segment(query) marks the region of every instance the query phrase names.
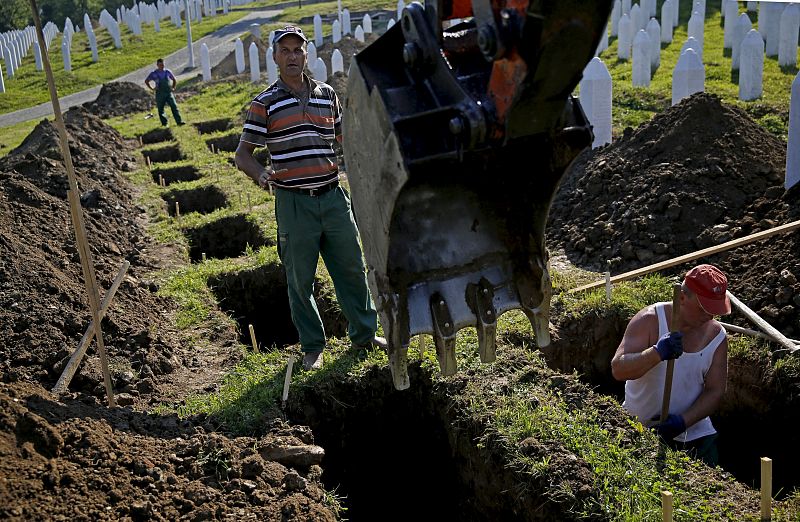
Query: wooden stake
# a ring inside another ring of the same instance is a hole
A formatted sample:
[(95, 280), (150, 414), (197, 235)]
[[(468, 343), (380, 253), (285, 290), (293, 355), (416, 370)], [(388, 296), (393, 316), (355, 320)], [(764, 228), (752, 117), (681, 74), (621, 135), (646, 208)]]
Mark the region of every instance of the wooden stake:
[(757, 314), (751, 309), (737, 298), (728, 290), (727, 295), (732, 304), (749, 319), (777, 342), (792, 352), (794, 352), (800, 348)]
[(772, 484), (772, 459), (764, 457), (761, 460), (761, 522), (771, 521)]
[(285, 377), (282, 398), (282, 403), (284, 407), (288, 397), (289, 388), (293, 366), (295, 360), (294, 355), (290, 355), (288, 360), (287, 369)]
[(420, 360), (421, 358), (422, 360), (427, 349), (427, 339), (425, 335), (423, 334), (419, 334), (418, 337), (418, 342)]
[(149, 156), (145, 156), (147, 168), (148, 168), (148, 172), (152, 170), (152, 164)]
[[(632, 279), (654, 272), (701, 258), (722, 252), (782, 233), (791, 231), (800, 228), (800, 219), (799, 220), (753, 234), (718, 245), (697, 251), (668, 260), (618, 275), (611, 278), (612, 284)], [(569, 291), (572, 293), (598, 288), (604, 284), (606, 280), (602, 280), (575, 288)]]
[(259, 351), (257, 340), (254, 332), (254, 328), (252, 324), (248, 324), (251, 341), (254, 352), (258, 353)]
[(605, 284), (606, 296), (606, 300), (607, 306), (610, 306), (612, 301), (612, 293), (611, 276), (610, 271), (605, 271), (605, 278), (606, 286)]
[(143, 141), (142, 136), (139, 136), (139, 144), (141, 148), (143, 145)]
[(178, 201), (176, 201), (175, 206), (175, 210), (177, 219), (180, 220), (181, 215), (180, 212), (180, 206)]
[[(42, 60), (46, 75), (53, 109), (55, 125), (58, 132), (61, 149), (65, 164), (70, 188), (67, 193), (74, 225), (80, 258), (92, 316), (96, 326), (94, 330), (104, 378), (104, 382), (109, 406), (114, 407), (115, 403), (106, 354), (102, 334), (100, 310), (100, 303), (91, 251), (87, 244), (82, 211), (79, 199), (79, 191), (72, 161), (67, 133), (62, 114), (48, 54), (43, 47)], [(36, 0), (30, 0), (37, 36), (40, 43), (45, 42)]]
[[(53, 393), (63, 393), (69, 385), (82, 360), (83, 356), (95, 333), (94, 328), (94, 320), (91, 320), (82, 338), (63, 371), (59, 379), (56, 384), (52, 389)], [(126, 259), (121, 265), (111, 286), (104, 296), (101, 306), (100, 314), (101, 320), (104, 316), (130, 265)]]
[(210, 146), (212, 154), (215, 154), (216, 153), (214, 144), (212, 143)]
[(206, 262), (206, 254), (204, 251), (201, 256), (202, 257), (202, 261), (205, 262)]
[(661, 491), (662, 505), (662, 522), (673, 522), (673, 496), (671, 492), (667, 491)]
[[(667, 365), (662, 403), (660, 422), (664, 423), (669, 413), (669, 408), (675, 360), (669, 358)], [(680, 305), (681, 285), (676, 283), (673, 287), (673, 293), (672, 310), (670, 328), (670, 332), (677, 332), (680, 315)]]
[(165, 184), (164, 180), (163, 175), (159, 174), (159, 186), (164, 187), (165, 185)]

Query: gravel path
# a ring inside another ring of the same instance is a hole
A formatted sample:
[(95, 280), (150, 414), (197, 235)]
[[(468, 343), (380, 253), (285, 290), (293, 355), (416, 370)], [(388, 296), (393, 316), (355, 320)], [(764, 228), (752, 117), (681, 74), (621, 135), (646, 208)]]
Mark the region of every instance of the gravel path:
[[(204, 43), (208, 46), (212, 68), (234, 51), (236, 37), (248, 31), (251, 23), (265, 24), (281, 13), (281, 9), (273, 9), (252, 11), (241, 19), (195, 41), (193, 46), (195, 58), (195, 68), (188, 69), (188, 51), (185, 47), (169, 55), (164, 57), (166, 67), (171, 69), (179, 82), (203, 73), (200, 68), (200, 46)], [(36, 106), (0, 115), (0, 128), (9, 126), (25, 121), (47, 117), (53, 114), (52, 103), (48, 101)], [(61, 109), (65, 111), (74, 106), (95, 100), (99, 93), (102, 86), (98, 85), (93, 88), (59, 98)], [(147, 75), (155, 68), (155, 64), (151, 64), (111, 81), (125, 81), (142, 84)]]

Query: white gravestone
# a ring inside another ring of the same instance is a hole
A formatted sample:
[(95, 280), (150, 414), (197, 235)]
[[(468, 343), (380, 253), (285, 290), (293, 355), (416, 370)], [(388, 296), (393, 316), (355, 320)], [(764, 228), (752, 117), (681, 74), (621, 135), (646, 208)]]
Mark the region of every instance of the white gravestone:
[(704, 83), (705, 75), (703, 65), (694, 49), (688, 49), (681, 54), (673, 72), (672, 81), (672, 105), (676, 104), (686, 97), (696, 92), (702, 92), (704, 89)]
[(355, 30), (354, 32), (354, 36), (356, 40), (362, 43), (366, 42), (365, 41), (365, 34), (363, 29), (361, 25), (358, 25)]
[(699, 11), (695, 10), (690, 17), (688, 24), (688, 36), (693, 38), (697, 41), (697, 45), (694, 49), (698, 56), (702, 62), (703, 54), (704, 22), (704, 19)]
[(259, 82), (260, 78), (260, 71), (259, 52), (255, 42), (251, 42), (248, 53), (249, 53), (249, 61), (251, 82), (255, 83)]
[(650, 42), (650, 52), (651, 70), (656, 71), (660, 65), (660, 54), (661, 50), (660, 39), (661, 28), (658, 22), (655, 18), (651, 18), (647, 25), (646, 29)]
[(260, 24), (256, 23), (251, 23), (249, 26), (249, 30), (252, 36), (258, 39), (262, 38), (261, 37), (261, 33)]
[(34, 41), (33, 46), (34, 52), (35, 66), (37, 71), (43, 71), (43, 65), (42, 61), (41, 50), (38, 41)]
[(71, 57), (70, 46), (67, 39), (65, 37), (62, 41), (62, 54), (63, 60), (64, 70), (70, 73), (72, 69), (71, 64)]
[(316, 60), (317, 56), (317, 50), (316, 46), (313, 42), (309, 42), (307, 46), (307, 64), (314, 64)]
[(661, 13), (661, 33), (660, 37), (661, 43), (671, 43), (673, 38), (672, 9), (672, 0), (667, 0), (662, 4)]
[(266, 67), (268, 84), (272, 84), (277, 81), (279, 76), (278, 67), (275, 61), (271, 52), (266, 52)]
[(734, 28), (738, 17), (738, 4), (737, 0), (723, 0), (723, 12), (725, 16), (724, 29), (724, 49), (732, 49), (732, 40)]
[(322, 20), (320, 15), (316, 14), (313, 18), (314, 34), (314, 44), (318, 47), (323, 46), (323, 35)]
[(387, 23), (387, 31), (392, 27), (394, 26), (396, 22), (395, 22), (394, 18), (390, 18), (388, 22)]
[(622, 9), (621, 13), (624, 14), (628, 14), (629, 16), (631, 9), (631, 0), (622, 0)]
[(785, 183), (785, 188), (788, 190), (800, 181), (800, 72), (793, 81), (791, 89), (791, 96), (789, 122)]
[(764, 51), (765, 45), (759, 32), (753, 29), (745, 37), (741, 45), (739, 81), (739, 99), (745, 101), (755, 100), (761, 97), (763, 88), (763, 79)]
[(635, 87), (649, 87), (651, 76), (650, 39), (646, 31), (639, 30), (634, 39), (633, 45), (632, 74), (632, 85)]
[(752, 24), (749, 17), (746, 13), (742, 13), (738, 17), (734, 26), (731, 45), (732, 45), (732, 70), (738, 70), (740, 65), (740, 58), (741, 44), (747, 34), (752, 28)]
[(335, 44), (340, 41), (342, 36), (341, 31), (341, 26), (338, 20), (334, 20), (332, 24), (332, 43)]
[(3, 69), (1, 64), (0, 67), (0, 93), (4, 93), (6, 92), (3, 75)]
[(679, 23), (680, 4), (680, 0), (673, 0), (672, 2), (673, 14), (673, 27), (677, 27)]
[(203, 82), (207, 82), (211, 80), (211, 68), (210, 61), (209, 50), (205, 42), (201, 44), (200, 51), (200, 58), (202, 73)]
[(608, 48), (608, 24), (605, 25), (601, 33), (600, 40), (598, 44), (597, 48), (595, 52), (595, 57), (601, 53)]
[(318, 57), (314, 69), (314, 78), (320, 81), (327, 82), (328, 76), (327, 67), (322, 59)]
[[(683, 45), (681, 49), (681, 56), (686, 50), (691, 49), (698, 53), (699, 44), (694, 37), (689, 37)], [(698, 56), (699, 58), (699, 53)]]
[(397, 20), (401, 20), (403, 9), (404, 11), (405, 5), (404, 0), (398, 0), (396, 6)]
[(84, 24), (92, 55), (92, 61), (96, 63), (99, 60), (96, 37), (89, 18), (88, 14), (84, 14)]
[(331, 56), (331, 74), (335, 74), (337, 72), (344, 72), (344, 64), (343, 57), (339, 49), (335, 49)]
[(780, 29), (778, 57), (778, 64), (781, 66), (795, 66), (797, 62), (798, 32), (800, 29), (800, 7), (796, 4), (789, 4), (784, 10), (780, 22)]
[(372, 24), (372, 20), (369, 14), (368, 13), (363, 16), (362, 22), (363, 30), (365, 34), (371, 34), (373, 31)]
[(595, 57), (589, 63), (584, 70), (582, 79), (580, 83), (580, 101), (586, 115), (592, 127), (594, 138), (592, 145), (593, 148), (612, 142), (612, 79), (608, 70), (600, 58)]
[(634, 4), (631, 9), (630, 17), (634, 39), (638, 32), (638, 31), (644, 28), (643, 21), (644, 16), (639, 5), (640, 4)]
[(618, 36), (618, 28), (619, 20), (621, 16), (621, 0), (615, 0), (612, 10), (610, 22), (610, 33), (612, 37)]
[(11, 57), (11, 51), (7, 45), (2, 45), (3, 58), (5, 62), (8, 73), (8, 78), (13, 78), (15, 74), (15, 70), (13, 60)]
[(632, 24), (628, 14), (623, 14), (619, 22), (618, 47), (618, 58), (624, 60), (630, 59), (630, 53), (632, 42)]
[(237, 74), (241, 74), (245, 71), (245, 66), (244, 49), (243, 44), (240, 38), (237, 38), (235, 44), (235, 57)]
[(344, 35), (352, 34), (350, 14), (349, 10), (345, 8), (342, 12), (342, 31)]
[(781, 17), (786, 4), (780, 3), (768, 3), (766, 9), (769, 14), (767, 19), (766, 26), (763, 31), (759, 21), (759, 32), (765, 40), (765, 44), (766, 56), (772, 57), (778, 55), (780, 37)]

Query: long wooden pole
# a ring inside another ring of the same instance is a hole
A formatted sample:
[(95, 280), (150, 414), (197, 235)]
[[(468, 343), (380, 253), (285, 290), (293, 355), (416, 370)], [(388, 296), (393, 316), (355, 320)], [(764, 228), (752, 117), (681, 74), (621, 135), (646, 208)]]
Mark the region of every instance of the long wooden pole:
[[(681, 256), (611, 277), (610, 280), (612, 284), (636, 278), (650, 273), (722, 252), (782, 233), (800, 228), (800, 220), (796, 221), (753, 234)], [(573, 289), (569, 292), (574, 293), (589, 290), (600, 287), (606, 284), (606, 279), (593, 282)]]
[[(662, 406), (660, 422), (664, 423), (669, 413), (669, 408), (671, 397), (671, 391), (673, 378), (675, 359), (668, 359), (667, 365), (662, 402)], [(680, 305), (681, 285), (676, 283), (673, 287), (672, 315), (671, 316), (670, 331), (674, 332), (678, 331), (678, 324), (680, 317)]]
[[(720, 324), (724, 327), (726, 331), (731, 332), (742, 334), (769, 340), (774, 341), (774, 338), (762, 332), (742, 327), (728, 323), (722, 322), (720, 320)], [(788, 338), (788, 340), (797, 345), (800, 345), (800, 340)]]
[(800, 349), (800, 346), (798, 346), (767, 322), (741, 301), (728, 290), (727, 295), (733, 305), (749, 319), (773, 339), (780, 344), (792, 352)]
[(55, 124), (59, 137), (60, 145), (65, 164), (70, 188), (67, 192), (80, 257), (92, 315), (95, 326), (95, 333), (109, 406), (114, 407), (115, 403), (106, 354), (102, 335), (99, 297), (91, 252), (87, 243), (82, 211), (80, 205), (78, 187), (71, 155), (69, 148), (68, 136), (61, 111), (54, 79), (47, 52), (36, 0), (30, 0), (32, 12), (38, 39), (42, 47), (42, 60), (48, 84), (54, 114)]
[[(80, 363), (91, 340), (95, 335), (94, 325), (96, 324), (93, 319), (89, 324), (79, 344), (64, 369), (57, 383), (52, 389), (53, 393), (63, 393), (69, 385)], [(112, 301), (114, 296), (122, 281), (130, 265), (129, 261), (125, 260), (120, 267), (116, 276), (111, 286), (105, 295), (101, 304), (101, 318), (104, 317)]]

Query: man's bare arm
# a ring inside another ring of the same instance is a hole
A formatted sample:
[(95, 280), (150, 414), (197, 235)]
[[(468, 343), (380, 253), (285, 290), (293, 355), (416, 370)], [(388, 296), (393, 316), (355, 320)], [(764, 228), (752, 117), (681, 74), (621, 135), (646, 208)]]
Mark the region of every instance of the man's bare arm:
[(655, 349), (653, 332), (658, 333), (658, 320), (653, 307), (647, 307), (637, 313), (627, 326), (624, 336), (611, 361), (612, 373), (615, 379), (622, 381), (637, 379), (661, 362), (661, 357)]
[(246, 174), (264, 189), (267, 185), (271, 171), (263, 166), (255, 159), (253, 155), (256, 145), (248, 142), (240, 141), (235, 153), (235, 161), (237, 168)]

